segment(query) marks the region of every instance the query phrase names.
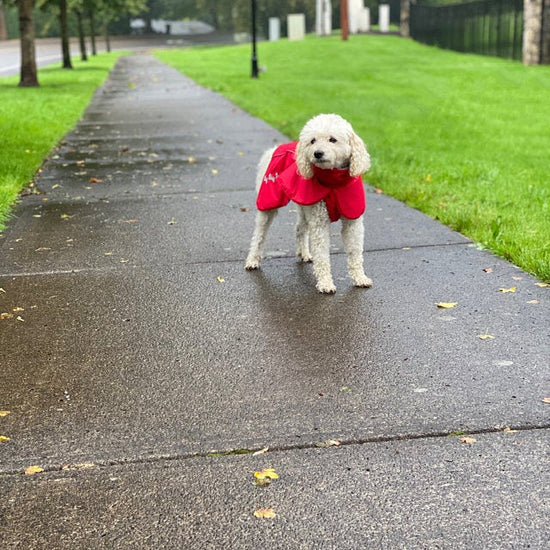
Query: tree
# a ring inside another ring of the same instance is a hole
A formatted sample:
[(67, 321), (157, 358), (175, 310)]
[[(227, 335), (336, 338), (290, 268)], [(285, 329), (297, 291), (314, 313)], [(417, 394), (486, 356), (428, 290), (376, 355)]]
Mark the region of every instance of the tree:
[(110, 22), (117, 18), (127, 14), (136, 15), (146, 9), (147, 0), (78, 0), (78, 5), (82, 12), (88, 15), (90, 26), (90, 35), (92, 47), (92, 55), (97, 55), (96, 40), (96, 15), (102, 21), (103, 29), (107, 44), (108, 52), (110, 50), (108, 26)]
[(107, 51), (110, 51), (110, 45), (109, 24), (118, 17), (129, 14), (130, 15), (137, 15), (145, 9), (146, 5), (146, 0), (96, 0), (96, 7), (97, 11), (101, 17), (106, 44)]
[(59, 0), (59, 8), (60, 12), (59, 15), (60, 19), (61, 35), (62, 47), (63, 65), (62, 63), (63, 68), (72, 69), (72, 65), (71, 61), (69, 41), (69, 36), (67, 20), (67, 0)]
[(84, 32), (83, 21), (83, 17), (82, 10), (81, 6), (77, 6), (75, 9), (77, 19), (77, 23), (79, 38), (79, 44), (81, 55), (81, 60), (86, 61), (88, 60), (87, 56), (85, 36)]
[(59, 25), (61, 38), (62, 60), (62, 67), (68, 69), (72, 69), (69, 41), (68, 16), (68, 0), (38, 0), (38, 4), (41, 9), (45, 11), (53, 8), (53, 13), (56, 14), (59, 20)]
[(0, 1), (0, 40), (6, 40), (8, 39), (6, 23), (5, 18), (3, 1), (1, 0)]
[(21, 69), (19, 87), (39, 87), (37, 72), (33, 12), (34, 6), (34, 0), (18, 0), (19, 25), (20, 33), (21, 55)]

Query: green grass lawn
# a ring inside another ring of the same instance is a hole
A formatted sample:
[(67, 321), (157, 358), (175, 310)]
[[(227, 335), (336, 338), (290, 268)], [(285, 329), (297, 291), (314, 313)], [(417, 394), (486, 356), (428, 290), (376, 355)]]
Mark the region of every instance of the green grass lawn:
[(92, 56), (87, 63), (73, 60), (74, 70), (68, 70), (52, 66), (39, 71), (40, 88), (18, 88), (19, 77), (10, 77), (0, 78), (0, 232), (8, 218), (10, 208), (23, 188), (31, 182), (34, 175), (57, 142), (74, 126), (88, 104), (95, 89), (102, 84), (121, 52)]
[(373, 160), (373, 169), (365, 176), (366, 181), (457, 230), (546, 281), (550, 281), (550, 89), (550, 67), (525, 67), (517, 62), (440, 50), (394, 36), (352, 36), (347, 43), (334, 36), (321, 39), (312, 36), (301, 42), (259, 43), (259, 65), (267, 65), (267, 72), (257, 80), (250, 79), (250, 45), (158, 51), (157, 56), (202, 84), (225, 95), (252, 114), (262, 118), (294, 139), (307, 119), (320, 112), (336, 112), (349, 119), (367, 144)]

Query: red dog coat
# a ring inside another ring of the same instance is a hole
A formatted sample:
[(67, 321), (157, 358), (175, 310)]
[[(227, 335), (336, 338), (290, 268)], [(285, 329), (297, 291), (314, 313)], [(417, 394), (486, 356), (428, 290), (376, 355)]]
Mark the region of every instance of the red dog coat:
[(295, 157), (295, 151), (298, 142), (290, 142), (277, 147), (264, 176), (258, 195), (256, 204), (258, 209), (263, 211), (285, 206), (291, 200), (300, 205), (312, 205), (324, 199), (331, 222), (337, 221), (341, 216), (351, 220), (358, 218), (365, 212), (365, 194), (361, 176), (352, 177), (347, 169), (334, 169), (326, 170), (313, 166), (314, 177), (310, 179), (304, 178), (298, 174)]

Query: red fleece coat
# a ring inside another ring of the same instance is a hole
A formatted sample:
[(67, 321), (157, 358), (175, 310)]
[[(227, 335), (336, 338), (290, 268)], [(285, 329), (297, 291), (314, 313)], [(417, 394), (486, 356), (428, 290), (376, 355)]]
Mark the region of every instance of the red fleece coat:
[(314, 166), (314, 177), (309, 179), (304, 178), (298, 174), (295, 157), (295, 151), (298, 142), (290, 142), (277, 147), (264, 176), (257, 198), (257, 206), (259, 210), (269, 210), (285, 206), (290, 200), (301, 205), (311, 205), (324, 200), (332, 223), (342, 217), (353, 219), (359, 218), (365, 212), (365, 194), (361, 176), (352, 177), (347, 169), (337, 169), (325, 170)]

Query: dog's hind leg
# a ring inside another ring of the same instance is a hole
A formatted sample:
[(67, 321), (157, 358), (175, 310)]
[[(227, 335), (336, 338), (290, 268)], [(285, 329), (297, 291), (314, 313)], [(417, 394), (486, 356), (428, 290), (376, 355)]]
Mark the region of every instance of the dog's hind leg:
[(309, 237), (307, 224), (302, 206), (297, 205), (297, 209), (296, 238), (296, 254), (303, 262), (311, 262), (312, 258), (309, 246)]
[(304, 207), (304, 212), (308, 227), (313, 264), (313, 269), (317, 282), (316, 287), (320, 293), (325, 293), (332, 294), (336, 292), (336, 288), (332, 279), (330, 261), (330, 220), (324, 201), (313, 205)]
[(342, 218), (342, 238), (347, 255), (348, 271), (354, 285), (358, 287), (362, 287), (367, 288), (372, 286), (372, 280), (365, 275), (363, 265), (363, 252), (364, 230), (362, 216), (360, 218), (353, 220)]
[(277, 214), (277, 209), (271, 209), (273, 210), (262, 211), (258, 211), (256, 215), (256, 223), (248, 255), (246, 261), (245, 268), (248, 270), (253, 270), (259, 268), (263, 253), (263, 249), (267, 232), (273, 220)]

